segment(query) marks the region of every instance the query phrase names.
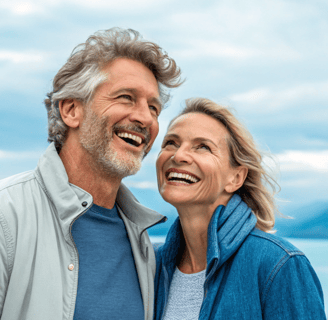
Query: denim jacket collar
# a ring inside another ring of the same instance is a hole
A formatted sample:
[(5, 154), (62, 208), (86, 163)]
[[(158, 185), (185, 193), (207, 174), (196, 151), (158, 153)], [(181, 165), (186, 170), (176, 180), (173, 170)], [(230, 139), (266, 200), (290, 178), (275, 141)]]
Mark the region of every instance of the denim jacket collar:
[(209, 270), (213, 265), (217, 265), (218, 268), (231, 257), (240, 246), (247, 236), (255, 227), (257, 220), (249, 207), (244, 203), (239, 195), (234, 194), (225, 208), (222, 204), (215, 210), (208, 228), (208, 238), (207, 261), (207, 269)]
[[(206, 275), (208, 275), (217, 269), (235, 253), (245, 239), (254, 228), (256, 224), (256, 218), (249, 207), (243, 202), (239, 195), (235, 194), (230, 200), (226, 207), (221, 205), (216, 209), (211, 219), (208, 229), (207, 265)], [(178, 217), (173, 224), (168, 233), (166, 241), (163, 247), (164, 256), (163, 257), (163, 262), (166, 261), (166, 267), (170, 280), (173, 275), (179, 252), (184, 244), (184, 239), (179, 217)]]

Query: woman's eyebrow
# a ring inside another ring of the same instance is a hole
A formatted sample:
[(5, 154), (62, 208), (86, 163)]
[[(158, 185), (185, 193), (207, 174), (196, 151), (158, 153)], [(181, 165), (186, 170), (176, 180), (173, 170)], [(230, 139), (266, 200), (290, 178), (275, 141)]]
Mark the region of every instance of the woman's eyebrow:
[[(193, 143), (197, 143), (206, 142), (211, 144), (217, 147), (218, 147), (218, 144), (214, 142), (210, 139), (203, 137), (197, 137), (193, 139), (192, 140)], [(176, 139), (180, 139), (180, 136), (174, 133), (170, 133), (166, 135), (165, 134), (163, 141), (171, 138)]]
[(167, 134), (165, 135), (163, 140), (165, 140), (169, 138), (173, 138), (178, 139), (180, 138), (179, 135), (172, 133), (171, 134)]
[(193, 139), (194, 142), (199, 142), (197, 143), (202, 142), (206, 142), (212, 144), (216, 146), (218, 146), (217, 144), (210, 139), (203, 137), (198, 137)]

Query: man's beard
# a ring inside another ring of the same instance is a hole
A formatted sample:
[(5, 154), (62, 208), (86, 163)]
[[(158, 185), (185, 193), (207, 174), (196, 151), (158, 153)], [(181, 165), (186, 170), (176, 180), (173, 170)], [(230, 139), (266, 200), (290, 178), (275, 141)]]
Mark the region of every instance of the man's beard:
[[(128, 126), (113, 126), (111, 132), (108, 129), (109, 116), (98, 117), (96, 113), (88, 107), (86, 107), (85, 117), (80, 129), (80, 141), (81, 145), (91, 156), (94, 163), (90, 165), (96, 166), (96, 169), (107, 175), (122, 178), (127, 176), (136, 174), (140, 170), (142, 161), (145, 155), (145, 151), (144, 150), (138, 155), (127, 150), (125, 155), (120, 155), (112, 146), (114, 131), (118, 129), (129, 129), (138, 132), (146, 133), (146, 146), (149, 141), (149, 133), (144, 129), (134, 125)], [(122, 142), (124, 144), (123, 139)]]

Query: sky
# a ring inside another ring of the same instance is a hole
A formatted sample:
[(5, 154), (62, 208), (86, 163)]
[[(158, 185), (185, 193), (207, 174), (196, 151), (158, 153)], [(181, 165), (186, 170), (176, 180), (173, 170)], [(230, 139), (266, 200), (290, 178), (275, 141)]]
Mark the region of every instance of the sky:
[(215, 1), (131, 0), (110, 1), (94, 0), (35, 0), (29, 1), (1, 0), (0, 8), (0, 179), (28, 170), (34, 169), (40, 156), (47, 147), (47, 118), (43, 101), (47, 92), (51, 91), (52, 80), (75, 46), (83, 42), (94, 32), (117, 26), (137, 30), (147, 39), (158, 43), (180, 66), (185, 83), (179, 88), (171, 91), (172, 98), (160, 117), (160, 132), (151, 152), (146, 158), (139, 173), (124, 180), (141, 202), (163, 213), (169, 212), (173, 209), (161, 199), (157, 191), (155, 163), (168, 122), (182, 109), (184, 100), (191, 97), (205, 97), (232, 108), (236, 116), (250, 131), (259, 147), (265, 154), (266, 163), (275, 173), (282, 190), (278, 195), (280, 210), (287, 214), (293, 208), (328, 200), (328, 62), (328, 2), (323, 0), (314, 1), (292, 0)]

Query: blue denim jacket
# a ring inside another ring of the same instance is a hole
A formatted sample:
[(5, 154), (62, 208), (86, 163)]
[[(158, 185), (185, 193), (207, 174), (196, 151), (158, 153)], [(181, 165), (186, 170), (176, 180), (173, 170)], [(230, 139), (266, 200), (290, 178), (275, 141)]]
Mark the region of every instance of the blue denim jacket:
[[(240, 320), (244, 319), (255, 320), (259, 319), (274, 320), (326, 320), (325, 316), (322, 289), (319, 281), (310, 263), (303, 253), (288, 242), (271, 234), (266, 233), (255, 228), (256, 219), (251, 211), (238, 195), (234, 195), (226, 207), (220, 205), (214, 213), (208, 229), (208, 241), (206, 279), (204, 285), (204, 298), (198, 319), (219, 319)], [(183, 235), (179, 219), (178, 217), (168, 232), (166, 243), (157, 249), (156, 256), (155, 298), (154, 319), (158, 320), (162, 318), (168, 298), (170, 285), (179, 255), (184, 245)]]

